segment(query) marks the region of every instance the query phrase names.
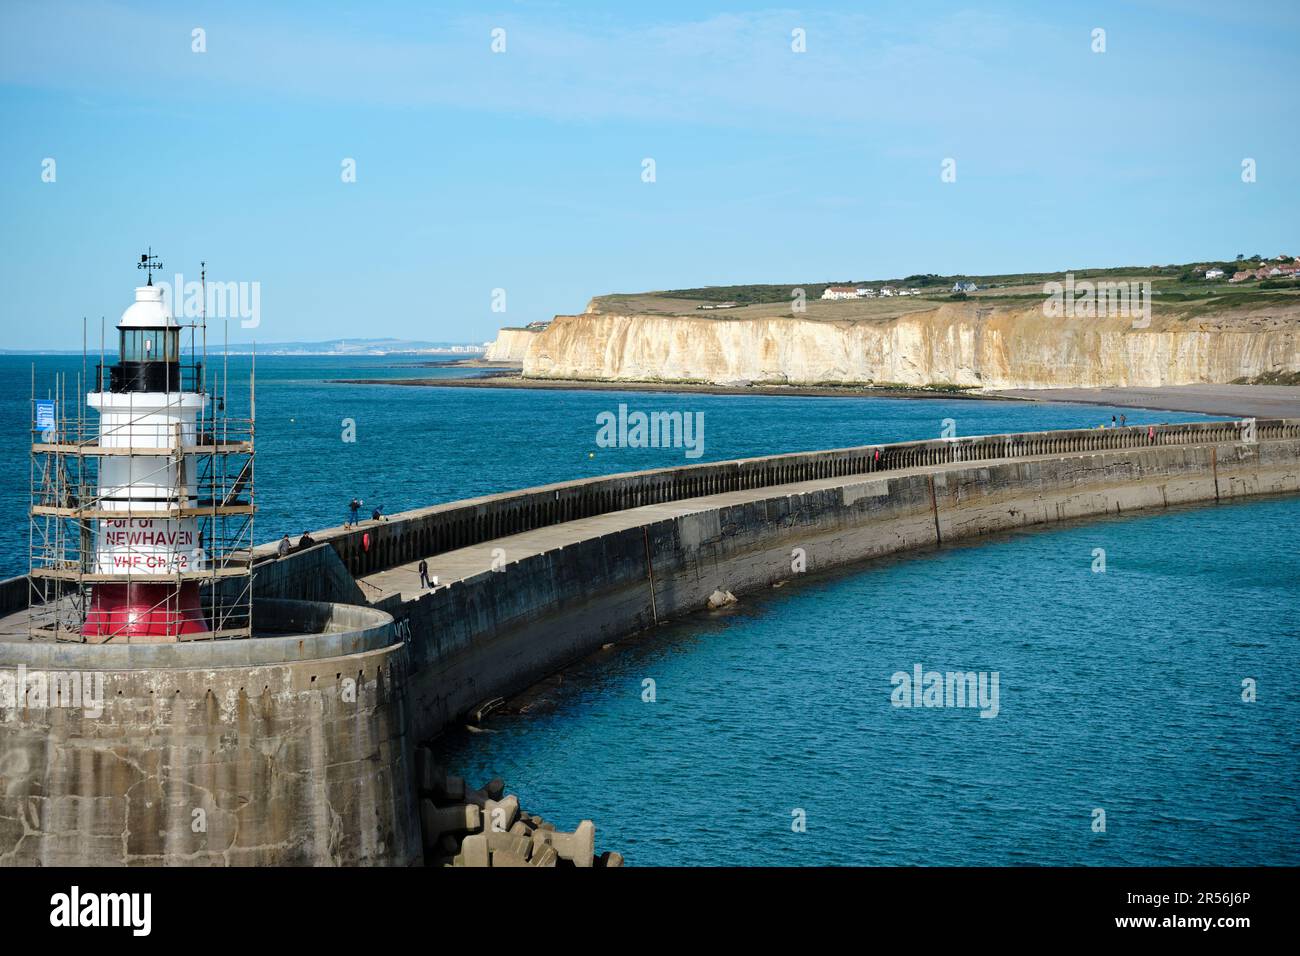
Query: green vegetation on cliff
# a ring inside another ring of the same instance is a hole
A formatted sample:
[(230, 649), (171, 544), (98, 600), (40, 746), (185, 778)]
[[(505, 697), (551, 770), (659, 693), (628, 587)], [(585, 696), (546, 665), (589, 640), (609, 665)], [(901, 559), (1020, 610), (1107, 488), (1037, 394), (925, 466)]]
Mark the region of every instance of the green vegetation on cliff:
[[(638, 299), (681, 300), (683, 311), (700, 309), (702, 305), (728, 303), (737, 308), (763, 304), (783, 304), (791, 302), (795, 289), (803, 289), (807, 301), (818, 300), (830, 284), (874, 288), (889, 286), (918, 289), (921, 299), (947, 299), (955, 282), (974, 282), (979, 290), (970, 297), (996, 304), (1011, 304), (1043, 297), (1042, 287), (1049, 282), (1063, 282), (1068, 271), (1076, 281), (1129, 281), (1150, 282), (1155, 303), (1174, 307), (1179, 314), (1202, 316), (1230, 309), (1247, 308), (1263, 304), (1300, 305), (1300, 281), (1285, 276), (1230, 284), (1227, 279), (1237, 270), (1282, 262), (1243, 257), (1238, 260), (1208, 261), (1186, 264), (1070, 269), (1060, 272), (980, 275), (962, 274), (915, 274), (902, 277), (777, 284), (754, 284), (698, 287), (625, 295), (601, 296), (595, 301), (605, 307)], [(1208, 281), (1202, 278), (1207, 267), (1224, 269), (1225, 278)], [(729, 309), (703, 309), (710, 314), (723, 318)]]

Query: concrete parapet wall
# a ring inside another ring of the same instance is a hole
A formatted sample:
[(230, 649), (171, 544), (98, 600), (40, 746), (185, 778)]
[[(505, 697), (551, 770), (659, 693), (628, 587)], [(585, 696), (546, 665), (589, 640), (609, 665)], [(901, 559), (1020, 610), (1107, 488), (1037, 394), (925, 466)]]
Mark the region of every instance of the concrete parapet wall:
[(254, 614), (260, 628), (278, 635), (248, 639), (226, 640), (199, 640), (171, 643), (142, 644), (54, 642), (50, 641), (0, 642), (0, 668), (15, 667), (84, 670), (149, 668), (194, 670), (298, 662), (338, 657), (388, 647), (398, 640), (389, 614), (369, 607), (301, 601), (264, 599), (256, 602)]
[(328, 544), (319, 544), (302, 551), (295, 551), (284, 557), (259, 561), (253, 573), (253, 594), (255, 598), (289, 598), (309, 601), (354, 604), (366, 604), (366, 596), (341, 560), (336, 549)]

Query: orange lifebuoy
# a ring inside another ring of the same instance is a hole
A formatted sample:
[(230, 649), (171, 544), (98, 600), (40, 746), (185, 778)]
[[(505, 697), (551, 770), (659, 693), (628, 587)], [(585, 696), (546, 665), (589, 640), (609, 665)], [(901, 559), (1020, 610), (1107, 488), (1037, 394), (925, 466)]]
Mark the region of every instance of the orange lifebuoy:
[(363, 549), (367, 552), (369, 551), (371, 542), (370, 538), (370, 534), (367, 532), (363, 534)]

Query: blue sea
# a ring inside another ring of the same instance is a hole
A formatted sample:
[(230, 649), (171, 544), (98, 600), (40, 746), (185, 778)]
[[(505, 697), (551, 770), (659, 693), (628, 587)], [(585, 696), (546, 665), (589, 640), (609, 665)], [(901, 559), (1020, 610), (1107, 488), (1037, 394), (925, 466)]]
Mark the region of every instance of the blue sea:
[[(1270, 499), (1028, 531), (867, 564), (845, 573), (808, 578), (630, 640), (551, 682), (527, 714), (491, 719), (485, 733), (450, 732), (441, 743), (448, 763), (476, 783), (500, 774), (527, 809), (566, 827), (593, 818), (600, 848), (617, 849), (634, 865), (1013, 864), (1300, 864), (1300, 686), (1292, 678), (1300, 661), (1300, 559), (1294, 546), (1300, 499)], [(335, 378), (477, 375), (473, 370), (421, 368), (402, 358), (266, 357), (257, 359), (257, 540), (340, 523), (352, 496), (391, 511), (559, 480), (685, 463), (684, 450), (599, 448), (596, 415), (617, 409), (704, 412), (704, 461), (938, 436), (949, 418), (959, 435), (1096, 426), (1121, 409), (946, 399), (784, 398), (651, 393), (461, 389), (333, 384)], [(32, 369), (42, 398), (61, 371), (73, 392), (81, 356), (0, 357), (0, 427), (11, 438), (0, 451), (1, 577), (26, 570)], [(991, 719), (970, 708), (892, 706), (892, 674), (923, 670), (998, 673), (999, 709)], [(1192, 414), (1124, 410), (1132, 424), (1200, 418)], [(231, 398), (246, 390), (249, 359), (230, 360)], [(1243, 701), (1243, 682), (1254, 680), (1257, 699)], [(1094, 572), (1097, 548), (1105, 550), (1106, 571)]]
[[(1037, 529), (866, 564), (851, 571), (793, 582), (720, 612), (706, 612), (600, 653), (549, 685), (526, 713), (487, 720), (488, 733), (451, 732), (442, 741), (445, 761), (476, 785), (499, 774), (525, 807), (568, 829), (585, 817), (596, 822), (598, 848), (622, 851), (630, 865), (1263, 865), (1300, 863), (1300, 649), (1300, 558), (1294, 546), (1300, 499), (1271, 499)], [(927, 670), (999, 673), (998, 715), (984, 719), (978, 709), (894, 707), (892, 675), (919, 665)], [(1242, 700), (1246, 680), (1256, 681), (1256, 700)], [(1093, 571), (1097, 547), (1105, 550), (1105, 572)]]

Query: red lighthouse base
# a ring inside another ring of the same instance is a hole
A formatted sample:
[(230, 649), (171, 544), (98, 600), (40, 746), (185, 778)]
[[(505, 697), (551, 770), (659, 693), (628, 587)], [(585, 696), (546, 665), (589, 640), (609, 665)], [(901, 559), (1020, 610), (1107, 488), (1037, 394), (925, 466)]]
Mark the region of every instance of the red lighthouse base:
[(184, 635), (195, 635), (208, 632), (209, 628), (200, 607), (198, 583), (192, 581), (181, 584), (178, 592), (173, 584), (155, 583), (101, 584), (94, 586), (91, 603), (82, 631), (83, 637), (94, 643), (114, 641), (147, 642), (177, 641)]

